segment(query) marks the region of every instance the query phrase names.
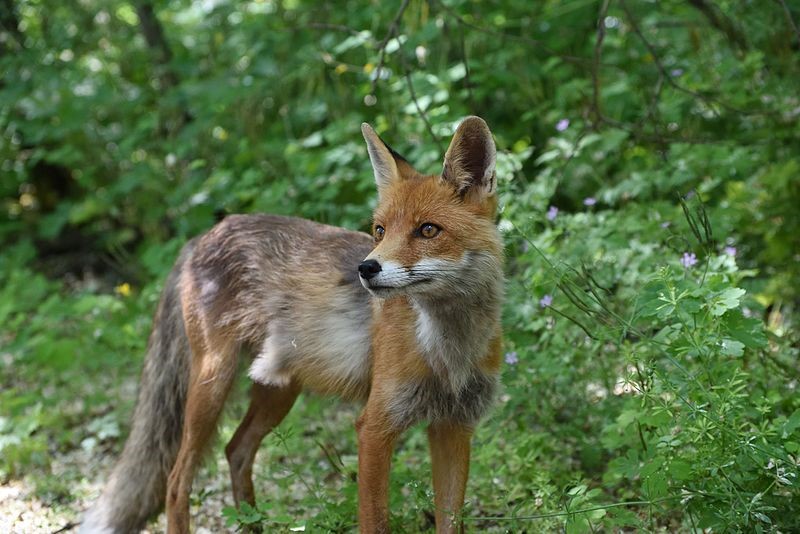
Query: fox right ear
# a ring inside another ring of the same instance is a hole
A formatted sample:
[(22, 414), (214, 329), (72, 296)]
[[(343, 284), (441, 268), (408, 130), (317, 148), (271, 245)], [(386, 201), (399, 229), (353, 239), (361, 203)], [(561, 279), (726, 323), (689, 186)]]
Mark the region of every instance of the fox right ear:
[(469, 116), (462, 121), (457, 128), (444, 159), (444, 166), (441, 178), (452, 185), (461, 196), (471, 193), (475, 193), (481, 198), (490, 197), (495, 193), (496, 185), (495, 169), (496, 157), (496, 147), (488, 126), (484, 120), (476, 116)]
[(398, 158), (403, 161), (402, 157), (391, 149), (378, 135), (370, 125), (366, 123), (362, 123), (361, 130), (367, 145), (368, 152), (373, 169), (375, 179), (379, 195), (380, 195), (382, 190), (389, 186), (393, 181), (399, 178), (398, 162)]

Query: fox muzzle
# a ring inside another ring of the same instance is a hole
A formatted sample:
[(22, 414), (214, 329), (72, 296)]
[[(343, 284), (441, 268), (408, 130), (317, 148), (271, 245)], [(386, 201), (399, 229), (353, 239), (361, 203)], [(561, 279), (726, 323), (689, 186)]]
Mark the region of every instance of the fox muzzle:
[(374, 259), (367, 259), (360, 263), (358, 270), (361, 277), (367, 280), (374, 278), (377, 274), (381, 272), (382, 268), (380, 263)]

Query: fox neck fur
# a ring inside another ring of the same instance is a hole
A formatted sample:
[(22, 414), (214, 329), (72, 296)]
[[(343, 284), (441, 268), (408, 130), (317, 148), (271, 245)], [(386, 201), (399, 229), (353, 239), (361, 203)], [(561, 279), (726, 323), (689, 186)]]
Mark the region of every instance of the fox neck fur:
[(455, 293), (434, 299), (423, 296), (411, 296), (409, 300), (416, 314), (416, 340), (421, 354), (435, 375), (457, 393), (465, 386), (474, 369), (487, 351), (500, 319), (502, 291), (502, 269), (498, 259), (484, 253), (466, 253), (464, 261), (470, 263), (474, 276), (469, 285), (461, 285)]

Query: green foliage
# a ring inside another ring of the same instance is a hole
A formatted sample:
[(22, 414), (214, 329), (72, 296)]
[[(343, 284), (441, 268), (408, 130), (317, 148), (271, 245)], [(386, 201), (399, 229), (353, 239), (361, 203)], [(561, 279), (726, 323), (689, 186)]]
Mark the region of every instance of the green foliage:
[[(365, 229), (376, 197), (359, 125), (366, 120), (423, 172), (436, 172), (453, 127), (467, 113), (484, 116), (497, 137), (501, 229), (508, 245), (505, 389), (497, 408), (477, 432), (465, 520), (475, 531), (791, 531), (799, 529), (800, 401), (797, 396), (800, 221), (800, 121), (797, 7), (788, 2), (705, 2), (413, 0), (409, 3), (274, 1), (4, 1), (0, 7), (0, 470), (2, 480), (28, 478), (47, 504), (72, 502), (78, 493), (70, 486), (90, 474), (55, 465), (74, 450), (116, 455), (125, 436), (139, 368), (160, 286), (184, 240), (205, 231), (224, 213), (268, 211)], [(302, 399), (280, 430), (265, 440), (255, 486), (269, 488), (254, 506), (224, 511), (229, 526), (262, 524), (268, 529), (346, 530), (354, 528), (356, 447), (350, 425), (355, 412), (312, 397)], [(392, 479), (392, 521), (399, 531), (431, 529), (426, 434), (416, 427), (397, 452)]]

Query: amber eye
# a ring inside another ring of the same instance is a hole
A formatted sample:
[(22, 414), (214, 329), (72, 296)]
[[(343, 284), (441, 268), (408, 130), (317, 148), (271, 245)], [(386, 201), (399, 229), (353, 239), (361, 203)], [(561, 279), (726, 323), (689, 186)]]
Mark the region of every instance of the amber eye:
[(379, 241), (383, 239), (385, 233), (385, 229), (381, 226), (380, 225), (376, 225), (374, 229), (374, 236), (377, 241)]
[(432, 238), (438, 235), (441, 230), (441, 228), (431, 223), (424, 223), (419, 227), (419, 232), (422, 237), (428, 238)]

